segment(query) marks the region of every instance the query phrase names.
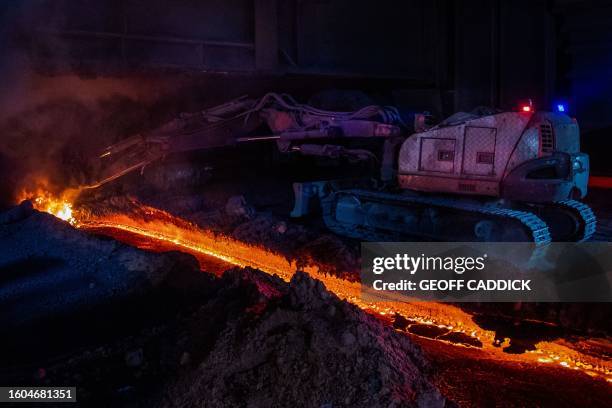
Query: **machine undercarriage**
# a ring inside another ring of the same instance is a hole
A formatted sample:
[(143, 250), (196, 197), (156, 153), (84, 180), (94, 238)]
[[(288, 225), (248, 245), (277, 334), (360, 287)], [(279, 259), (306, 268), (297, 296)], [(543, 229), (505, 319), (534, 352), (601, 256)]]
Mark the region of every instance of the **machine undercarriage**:
[(422, 193), (410, 191), (383, 191), (374, 189), (350, 188), (335, 190), (336, 182), (314, 182), (295, 185), (296, 203), (292, 216), (304, 216), (314, 208), (318, 208), (315, 201), (319, 201), (323, 218), (328, 228), (341, 235), (368, 241), (401, 241), (419, 239), (440, 241), (531, 242), (542, 244), (554, 241), (586, 241), (595, 233), (596, 218), (588, 206), (576, 200), (564, 200), (547, 204), (509, 203), (502, 200), (491, 200)]

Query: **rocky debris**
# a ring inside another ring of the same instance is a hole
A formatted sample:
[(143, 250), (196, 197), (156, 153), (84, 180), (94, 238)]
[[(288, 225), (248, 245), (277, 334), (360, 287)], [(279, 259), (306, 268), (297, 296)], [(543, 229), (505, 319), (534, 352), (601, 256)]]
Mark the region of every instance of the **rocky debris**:
[(270, 250), (284, 255), (288, 258), (296, 261), (299, 267), (311, 265), (317, 265), (320, 270), (352, 280), (359, 276), (359, 260), (358, 245), (328, 232), (309, 229), (303, 226), (286, 220), (267, 212), (248, 211), (249, 217), (228, 217), (226, 213), (207, 213), (205, 217), (196, 217), (192, 220), (204, 228), (210, 228), (230, 236), (240, 241), (258, 245), (264, 244)]
[(240, 219), (250, 219), (255, 211), (253, 208), (248, 205), (244, 196), (238, 195), (240, 196), (233, 196), (229, 198), (225, 206), (225, 211), (227, 215)]
[(31, 323), (37, 320), (75, 312), (81, 313), (103, 303), (110, 303), (146, 292), (164, 282), (170, 272), (182, 270), (197, 271), (197, 262), (188, 255), (177, 253), (158, 254), (147, 252), (104, 238), (95, 236), (79, 230), (51, 215), (31, 209), (31, 205), (26, 202), (2, 214), (0, 227), (0, 322), (3, 328)]
[(274, 230), (279, 234), (285, 234), (287, 231), (287, 226), (286, 222), (282, 221), (278, 221), (274, 226)]
[[(291, 183), (287, 184), (287, 191), (279, 187), (278, 182), (266, 183), (260, 176), (253, 179), (241, 179), (237, 182), (231, 181), (217, 181), (195, 191), (179, 191), (162, 189), (158, 186), (142, 183), (141, 179), (125, 179), (120, 190), (113, 189), (108, 185), (98, 190), (87, 191), (79, 197), (81, 208), (86, 208), (94, 213), (106, 213), (114, 211), (126, 211), (132, 207), (131, 200), (126, 195), (132, 195), (137, 201), (155, 208), (159, 208), (196, 224), (200, 227), (230, 236), (241, 241), (257, 245), (264, 245), (271, 250), (297, 261), (298, 265), (317, 265), (321, 270), (352, 280), (358, 278), (360, 267), (359, 242), (334, 235), (323, 225), (321, 220), (310, 219), (307, 226), (299, 220), (289, 218), (293, 197)], [(286, 208), (278, 209), (279, 202)]]
[[(266, 282), (279, 288), (275, 297), (266, 297), (268, 306), (257, 314), (244, 314), (228, 322), (217, 338), (211, 350), (196, 369), (180, 378), (163, 391), (164, 397), (159, 406), (168, 407), (296, 406), (329, 407), (445, 406), (446, 401), (427, 379), (428, 364), (417, 347), (405, 336), (392, 330), (354, 306), (340, 300), (325, 289), (321, 283), (298, 271), (292, 280), (287, 290), (281, 282)], [(236, 283), (245, 279), (244, 275), (235, 272), (223, 280)], [(260, 279), (260, 272), (249, 270), (246, 279)]]

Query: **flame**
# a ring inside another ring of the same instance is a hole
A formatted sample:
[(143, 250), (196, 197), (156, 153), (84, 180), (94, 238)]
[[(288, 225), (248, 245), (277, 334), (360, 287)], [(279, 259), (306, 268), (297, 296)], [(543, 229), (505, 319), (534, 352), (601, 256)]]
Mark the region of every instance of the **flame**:
[(71, 223), (75, 223), (76, 221), (72, 214), (73, 210), (72, 209), (73, 205), (68, 201), (47, 196), (38, 196), (33, 200), (33, 204), (36, 209), (47, 212), (63, 220)]
[(53, 194), (49, 191), (40, 188), (33, 192), (23, 189), (17, 201), (30, 200), (35, 209), (49, 213), (75, 226), (78, 224), (77, 220), (74, 215), (73, 204), (74, 201), (78, 195), (79, 191), (71, 189), (63, 192), (57, 195)]

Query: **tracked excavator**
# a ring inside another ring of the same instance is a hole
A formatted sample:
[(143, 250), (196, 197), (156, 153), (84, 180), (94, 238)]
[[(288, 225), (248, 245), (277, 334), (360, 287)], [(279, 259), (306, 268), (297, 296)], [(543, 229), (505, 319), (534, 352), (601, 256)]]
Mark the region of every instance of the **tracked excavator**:
[[(420, 239), (446, 241), (531, 242), (542, 244), (554, 241), (586, 241), (595, 233), (596, 219), (591, 209), (579, 200), (586, 196), (589, 171), (588, 155), (580, 151), (580, 136), (577, 121), (562, 113), (536, 112), (531, 108), (514, 111), (497, 111), (482, 108), (469, 113), (459, 112), (436, 124), (427, 113), (404, 113), (390, 106), (368, 106), (353, 112), (329, 111), (298, 103), (291, 96), (271, 93), (257, 99), (243, 97), (200, 112), (185, 114), (161, 127), (147, 133), (133, 136), (107, 148), (101, 154), (96, 181), (86, 187), (95, 188), (175, 152), (204, 149), (264, 140), (275, 140), (280, 151), (285, 153), (374, 162), (380, 164), (380, 177), (376, 180), (341, 180), (294, 183), (295, 205), (291, 215), (299, 218), (319, 210), (327, 227), (338, 234), (369, 241), (396, 241)], [(382, 144), (382, 154), (369, 149), (351, 147), (351, 141), (365, 139)], [(263, 124), (269, 133), (253, 135)]]

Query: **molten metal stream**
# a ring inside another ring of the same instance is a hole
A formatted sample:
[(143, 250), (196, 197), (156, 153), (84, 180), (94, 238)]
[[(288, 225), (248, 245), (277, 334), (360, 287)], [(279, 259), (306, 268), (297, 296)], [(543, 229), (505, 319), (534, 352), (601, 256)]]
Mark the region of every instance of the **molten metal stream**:
[[(131, 234), (131, 238), (123, 237), (127, 244), (138, 246), (138, 237), (146, 238), (160, 244), (158, 249), (175, 248), (194, 255), (198, 258), (204, 256), (211, 257), (236, 266), (255, 268), (270, 274), (276, 274), (285, 281), (289, 281), (297, 269), (296, 263), (263, 247), (252, 245), (199, 228), (195, 225), (161, 210), (132, 202), (135, 207), (126, 212), (98, 215), (80, 211), (73, 211), (70, 203), (63, 198), (54, 201), (47, 193), (41, 200), (34, 199), (35, 207), (66, 220), (78, 228), (89, 230), (105, 230), (124, 231)], [(383, 319), (387, 316), (397, 314), (422, 324), (436, 326), (480, 340), (483, 344), (482, 351), (489, 358), (527, 362), (538, 364), (556, 364), (560, 367), (582, 371), (593, 377), (602, 377), (612, 384), (612, 372), (608, 361), (584, 354), (563, 345), (552, 342), (538, 342), (536, 350), (521, 354), (509, 354), (494, 346), (495, 333), (481, 328), (473, 321), (471, 316), (455, 306), (430, 302), (411, 303), (395, 301), (370, 302), (362, 299), (360, 283), (347, 281), (338, 277), (320, 272), (316, 266), (310, 266), (301, 269), (323, 283), (327, 289), (343, 299)]]

